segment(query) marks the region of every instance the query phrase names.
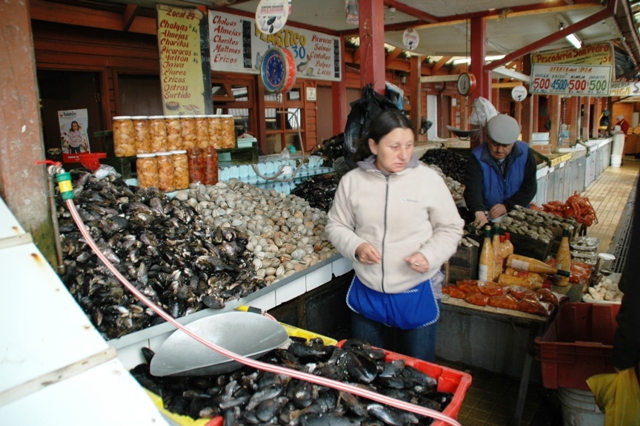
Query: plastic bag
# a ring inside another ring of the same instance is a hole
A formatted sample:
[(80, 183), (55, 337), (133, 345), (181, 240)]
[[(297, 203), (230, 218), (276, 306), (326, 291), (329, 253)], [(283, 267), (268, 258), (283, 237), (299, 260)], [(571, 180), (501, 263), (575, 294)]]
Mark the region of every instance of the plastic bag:
[(601, 410), (605, 413), (605, 426), (623, 425), (640, 425), (640, 388), (634, 367), (630, 368), (619, 373), (595, 375), (587, 379), (587, 383), (594, 394), (596, 403)]
[(350, 170), (355, 168), (356, 164), (353, 158), (357, 147), (356, 146), (357, 141), (366, 133), (372, 117), (385, 110), (398, 110), (397, 106), (389, 99), (376, 92), (370, 84), (362, 88), (363, 94), (361, 98), (350, 103), (351, 110), (348, 116), (344, 136), (344, 158)]
[(483, 97), (478, 97), (474, 102), (471, 115), (470, 114), (469, 121), (470, 124), (478, 125), (482, 127), (486, 127), (488, 121), (495, 116), (498, 115), (498, 112), (491, 102), (487, 99)]

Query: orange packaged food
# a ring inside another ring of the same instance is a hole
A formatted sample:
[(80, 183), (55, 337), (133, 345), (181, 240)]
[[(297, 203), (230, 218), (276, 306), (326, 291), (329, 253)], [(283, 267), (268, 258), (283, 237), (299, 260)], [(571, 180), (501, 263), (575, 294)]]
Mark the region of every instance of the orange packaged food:
[(538, 299), (542, 301), (550, 303), (557, 307), (559, 304), (559, 302), (555, 294), (550, 290), (546, 288), (541, 288), (535, 291), (538, 296)]
[(508, 289), (510, 294), (514, 296), (517, 300), (526, 299), (537, 300), (535, 293), (531, 290), (527, 288), (520, 286), (510, 286)]
[(480, 290), (477, 285), (478, 281), (474, 280), (461, 280), (456, 283), (459, 289), (465, 292), (465, 293), (469, 293), (473, 294), (480, 293)]
[(521, 286), (534, 289), (541, 287), (545, 279), (545, 275), (537, 273), (517, 270), (510, 267), (507, 267), (504, 272), (499, 276), (498, 283), (504, 285), (512, 285)]
[(569, 281), (572, 283), (580, 284), (586, 282), (590, 278), (592, 273), (593, 265), (573, 259), (572, 258), (570, 270), (571, 274)]
[(471, 294), (467, 294), (464, 300), (469, 303), (479, 306), (486, 306), (489, 300), (489, 296), (479, 293), (469, 293)]
[[(465, 298), (467, 294), (458, 287), (455, 285), (450, 285), (445, 287), (447, 287), (447, 293), (445, 294), (449, 294), (452, 297), (456, 298), (463, 299)], [(443, 287), (443, 292), (445, 291)]]
[(478, 287), (481, 293), (490, 296), (494, 296), (501, 295), (506, 293), (505, 287), (496, 283), (492, 282), (483, 282), (478, 282)]
[(547, 316), (549, 315), (549, 310), (538, 301), (529, 299), (522, 299), (518, 304), (518, 310), (525, 313), (529, 313), (538, 315)]
[(517, 300), (511, 295), (506, 294), (502, 295), (494, 296), (490, 298), (488, 304), (493, 307), (506, 309), (517, 310), (519, 305)]

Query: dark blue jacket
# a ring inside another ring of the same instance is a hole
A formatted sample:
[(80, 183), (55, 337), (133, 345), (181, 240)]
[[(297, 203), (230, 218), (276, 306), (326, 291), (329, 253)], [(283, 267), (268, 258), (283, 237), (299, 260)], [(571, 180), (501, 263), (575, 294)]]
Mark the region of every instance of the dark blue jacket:
[(468, 166), (465, 182), (465, 192), (464, 196), (468, 207), (471, 213), (478, 211), (486, 211), (496, 204), (504, 204), (509, 211), (517, 204), (527, 207), (537, 192), (536, 171), (536, 165), (534, 156), (526, 143), (517, 141), (511, 152), (505, 159), (505, 176), (502, 176), (497, 163), (490, 154), (485, 143), (475, 148), (472, 152)]

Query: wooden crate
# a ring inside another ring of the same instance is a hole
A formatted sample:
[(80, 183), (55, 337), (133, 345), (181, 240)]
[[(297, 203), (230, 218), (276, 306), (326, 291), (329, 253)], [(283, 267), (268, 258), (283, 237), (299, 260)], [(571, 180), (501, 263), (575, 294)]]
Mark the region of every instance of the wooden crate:
[(477, 279), (478, 273), (479, 248), (474, 246), (472, 247), (459, 246), (457, 252), (449, 259), (449, 278), (447, 282), (454, 283), (460, 280), (471, 279)]

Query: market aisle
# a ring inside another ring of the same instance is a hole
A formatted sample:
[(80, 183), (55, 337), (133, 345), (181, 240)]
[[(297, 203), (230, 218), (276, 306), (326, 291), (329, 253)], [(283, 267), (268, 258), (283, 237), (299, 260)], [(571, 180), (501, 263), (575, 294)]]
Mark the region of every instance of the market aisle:
[[(581, 194), (588, 197), (597, 214), (598, 224), (590, 226), (586, 235), (598, 237), (601, 241), (599, 251), (606, 253), (616, 232), (624, 210), (640, 170), (640, 160), (625, 158), (623, 166), (619, 168), (608, 167), (596, 182), (594, 182)], [(517, 397), (519, 381), (473, 368), (466, 371), (472, 374), (473, 382), (466, 394), (458, 416), (459, 422), (464, 426), (507, 426), (513, 413)], [(553, 392), (536, 383), (530, 383), (524, 408), (521, 426), (562, 426), (561, 410)], [(442, 360), (436, 360), (440, 364), (464, 371), (464, 366)]]
[(607, 252), (620, 220), (630, 194), (633, 188), (640, 169), (640, 161), (626, 157), (621, 168), (608, 167), (597, 180), (590, 185), (581, 195), (588, 197), (596, 212), (598, 223), (588, 228), (587, 235), (600, 238), (599, 252)]

